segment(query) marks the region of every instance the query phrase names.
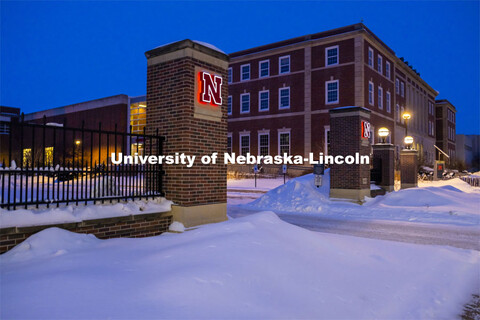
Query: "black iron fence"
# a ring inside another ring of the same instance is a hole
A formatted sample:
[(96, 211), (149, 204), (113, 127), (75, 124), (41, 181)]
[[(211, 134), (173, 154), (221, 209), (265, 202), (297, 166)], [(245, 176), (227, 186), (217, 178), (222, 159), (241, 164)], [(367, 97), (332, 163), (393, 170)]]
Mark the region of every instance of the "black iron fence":
[(158, 130), (155, 135), (138, 134), (119, 131), (115, 123), (113, 130), (103, 130), (100, 122), (98, 129), (87, 129), (83, 121), (81, 127), (67, 127), (65, 123), (47, 123), (45, 117), (42, 123), (26, 123), (22, 115), (22, 120), (11, 123), (7, 146), (2, 142), (0, 153), (4, 158), (0, 158), (0, 207), (13, 210), (22, 207), (46, 205), (47, 206), (65, 204), (93, 203), (125, 199), (145, 199), (164, 195), (162, 182), (164, 173), (160, 164), (139, 163), (115, 164), (111, 162), (111, 153), (126, 155), (144, 154), (153, 155), (162, 155), (164, 138), (158, 135)]

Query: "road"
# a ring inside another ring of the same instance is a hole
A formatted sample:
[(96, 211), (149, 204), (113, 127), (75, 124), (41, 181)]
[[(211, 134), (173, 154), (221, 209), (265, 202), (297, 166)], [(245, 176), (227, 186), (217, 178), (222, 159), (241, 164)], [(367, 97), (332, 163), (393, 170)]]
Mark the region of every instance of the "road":
[[(467, 227), (436, 224), (429, 224), (414, 222), (372, 220), (345, 220), (328, 218), (316, 216), (311, 216), (288, 214), (276, 213), (280, 218), (289, 223), (314, 231), (348, 235), (362, 237), (421, 244), (446, 245), (466, 249), (480, 250), (480, 229), (475, 227)], [(227, 210), (230, 217), (235, 218), (255, 213), (259, 211), (246, 210), (233, 205), (229, 205)]]

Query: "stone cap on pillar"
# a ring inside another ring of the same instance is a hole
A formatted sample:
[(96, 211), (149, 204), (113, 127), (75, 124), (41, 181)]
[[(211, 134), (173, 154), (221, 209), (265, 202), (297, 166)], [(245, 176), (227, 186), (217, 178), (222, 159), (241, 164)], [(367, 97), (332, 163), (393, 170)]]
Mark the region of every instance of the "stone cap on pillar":
[(340, 107), (334, 108), (329, 110), (330, 117), (344, 116), (349, 115), (349, 114), (353, 116), (354, 115), (362, 116), (368, 118), (370, 118), (370, 113), (372, 112), (368, 109), (364, 107), (354, 106), (343, 106), (345, 107)]
[(204, 42), (187, 39), (183, 40), (163, 45), (145, 52), (145, 55), (149, 62), (153, 60), (154, 64), (182, 57), (189, 56), (196, 58), (200, 58), (200, 60), (205, 60), (205, 56), (211, 59), (217, 59), (225, 64), (225, 67), (228, 67), (229, 56), (218, 48), (210, 44)]
[(418, 150), (412, 149), (404, 149), (400, 150), (400, 152), (401, 156), (403, 153), (404, 155), (413, 154), (418, 155)]
[(372, 147), (375, 150), (394, 150), (395, 148), (396, 147), (392, 144), (388, 143), (376, 143), (378, 144), (373, 144)]

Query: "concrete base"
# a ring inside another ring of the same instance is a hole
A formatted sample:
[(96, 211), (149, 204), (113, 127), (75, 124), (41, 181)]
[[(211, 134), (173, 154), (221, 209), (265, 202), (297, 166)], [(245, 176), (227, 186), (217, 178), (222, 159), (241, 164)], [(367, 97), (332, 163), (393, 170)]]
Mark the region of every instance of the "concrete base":
[(385, 186), (381, 185), (379, 186), (388, 192), (391, 192), (395, 190), (395, 189), (394, 185), (389, 186)]
[(181, 222), (186, 228), (204, 224), (220, 222), (227, 220), (227, 203), (219, 203), (217, 204), (213, 204), (193, 206), (184, 206), (172, 205), (173, 220)]
[(414, 188), (418, 187), (418, 185), (413, 183), (401, 183), (401, 189)]
[(330, 198), (344, 199), (348, 199), (356, 201), (363, 202), (365, 197), (370, 197), (370, 189), (330, 189)]

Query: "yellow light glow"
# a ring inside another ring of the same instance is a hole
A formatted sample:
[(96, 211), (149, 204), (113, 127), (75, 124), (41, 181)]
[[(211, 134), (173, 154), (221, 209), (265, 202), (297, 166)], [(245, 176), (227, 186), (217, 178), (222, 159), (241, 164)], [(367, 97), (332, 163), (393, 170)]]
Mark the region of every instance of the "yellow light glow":
[(389, 129), (385, 127), (383, 127), (378, 130), (378, 135), (381, 137), (387, 137), (389, 134)]
[(81, 140), (75, 140), (75, 144), (78, 145), (82, 144), (81, 143)]
[(404, 112), (402, 116), (404, 120), (408, 120), (411, 119), (411, 114), (407, 112)]
[(404, 143), (408, 145), (413, 144), (413, 140), (414, 141), (412, 136), (406, 136), (404, 139)]

